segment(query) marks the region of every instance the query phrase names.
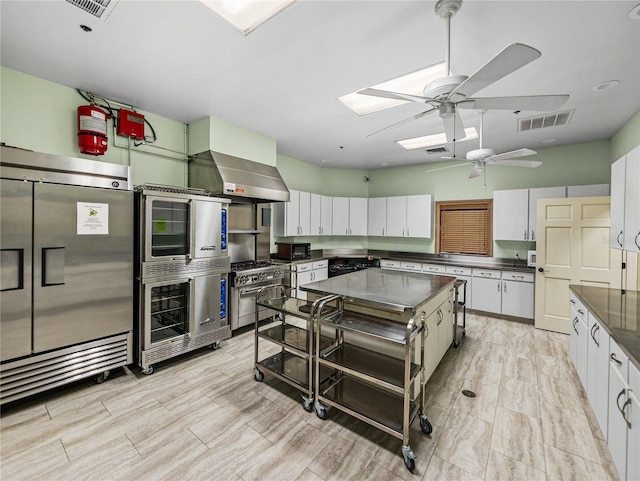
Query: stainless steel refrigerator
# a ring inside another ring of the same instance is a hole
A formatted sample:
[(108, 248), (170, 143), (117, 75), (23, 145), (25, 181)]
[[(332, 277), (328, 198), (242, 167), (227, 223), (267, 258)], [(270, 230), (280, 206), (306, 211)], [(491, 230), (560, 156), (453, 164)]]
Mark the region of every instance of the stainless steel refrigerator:
[(121, 165), (38, 153), (2, 146), (0, 161), (0, 343), (0, 405), (80, 379), (94, 376), (101, 383), (113, 369), (132, 363), (133, 358), (133, 195), (129, 168)]

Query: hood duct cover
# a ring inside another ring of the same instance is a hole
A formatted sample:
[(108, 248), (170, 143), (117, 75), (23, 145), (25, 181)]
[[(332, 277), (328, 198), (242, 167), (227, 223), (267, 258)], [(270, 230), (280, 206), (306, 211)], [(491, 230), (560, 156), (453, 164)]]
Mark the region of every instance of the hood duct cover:
[(237, 200), (244, 199), (251, 202), (284, 202), (289, 201), (289, 191), (276, 167), (220, 153), (212, 151), (206, 151), (191, 157), (188, 170), (189, 186), (204, 189), (209, 193)]

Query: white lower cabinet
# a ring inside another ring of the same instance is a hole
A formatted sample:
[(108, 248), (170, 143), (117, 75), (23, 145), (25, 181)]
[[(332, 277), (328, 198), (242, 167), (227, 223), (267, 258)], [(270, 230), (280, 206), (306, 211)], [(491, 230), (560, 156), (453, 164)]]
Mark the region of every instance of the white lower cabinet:
[(295, 265), (296, 271), (296, 297), (302, 299), (307, 299), (307, 293), (298, 288), (303, 285), (312, 282), (323, 280), (328, 278), (328, 260), (324, 259), (324, 260), (317, 261), (299, 264)]
[(401, 266), (401, 262), (399, 261), (387, 259), (381, 259), (380, 263), (380, 267), (383, 269), (390, 269), (399, 270)]
[(481, 269), (474, 268), (472, 272), (472, 286), (471, 309), (488, 312), (501, 313), (501, 272), (497, 270)]
[(609, 344), (610, 336), (594, 315), (589, 315), (589, 329), (587, 339), (587, 381), (586, 385), (587, 395), (605, 440), (607, 439), (608, 399), (608, 391), (604, 388), (608, 386), (609, 376)]
[(534, 274), (514, 271), (502, 271), (502, 285), (501, 314), (531, 319), (534, 319)]
[[(460, 288), (459, 293), (458, 302), (465, 302), (470, 301), (471, 297), (471, 290), (472, 268), (465, 267), (451, 266), (446, 266), (446, 274), (453, 276), (460, 280), (466, 281), (466, 288)], [(466, 307), (469, 307), (468, 303)]]
[[(572, 292), (570, 303), (573, 328), (570, 333), (570, 354), (607, 443), (613, 461), (621, 481), (640, 481), (640, 371), (611, 337), (597, 318), (584, 305)], [(586, 348), (581, 345), (586, 344)]]
[(440, 302), (436, 301), (438, 307), (431, 312), (427, 317), (425, 322), (427, 330), (425, 344), (424, 354), (425, 376), (425, 382), (429, 379), (453, 341), (453, 305), (452, 301), (453, 287), (440, 295)]

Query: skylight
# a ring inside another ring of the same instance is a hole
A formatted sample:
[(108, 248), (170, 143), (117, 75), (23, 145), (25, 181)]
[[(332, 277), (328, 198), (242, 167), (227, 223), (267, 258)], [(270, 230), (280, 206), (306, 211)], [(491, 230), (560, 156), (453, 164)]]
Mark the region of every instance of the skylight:
[[(422, 96), (424, 87), (432, 81), (446, 75), (445, 70), (445, 63), (442, 62), (381, 83), (367, 88), (373, 88), (392, 91), (414, 95)], [(397, 100), (358, 94), (357, 91), (337, 98), (344, 104), (359, 115), (363, 115), (392, 107), (406, 103), (406, 101)]]
[(271, 18), (294, 2), (296, 0), (199, 0), (201, 4), (210, 9), (245, 35), (247, 35)]
[[(396, 142), (406, 149), (410, 150), (445, 145), (447, 142), (445, 133), (440, 133), (397, 141)], [(465, 128), (465, 137), (461, 139), (456, 140), (456, 142), (470, 140), (478, 138), (478, 134), (475, 127)]]

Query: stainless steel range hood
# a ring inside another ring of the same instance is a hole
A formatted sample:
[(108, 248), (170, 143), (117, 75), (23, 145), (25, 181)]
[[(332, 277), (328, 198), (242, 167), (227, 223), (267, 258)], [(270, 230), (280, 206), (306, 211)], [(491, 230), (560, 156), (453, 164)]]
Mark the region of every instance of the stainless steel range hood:
[(207, 151), (190, 157), (188, 173), (189, 186), (203, 189), (210, 193), (229, 198), (241, 202), (284, 202), (289, 201), (289, 192), (276, 167), (220, 153), (212, 151)]

